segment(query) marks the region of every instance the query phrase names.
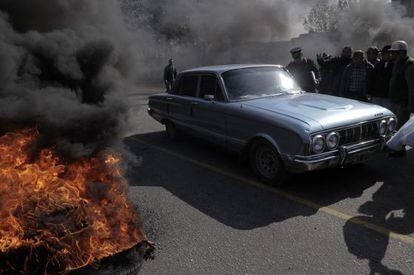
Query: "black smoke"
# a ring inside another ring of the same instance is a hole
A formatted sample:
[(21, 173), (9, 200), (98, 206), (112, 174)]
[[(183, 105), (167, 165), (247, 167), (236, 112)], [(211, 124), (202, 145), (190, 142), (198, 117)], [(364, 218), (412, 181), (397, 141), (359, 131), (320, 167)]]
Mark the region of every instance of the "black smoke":
[(61, 0), (57, 1), (41, 0), (1, 0), (0, 5), (0, 133), (26, 127), (37, 127), (41, 135), (40, 147), (53, 146), (61, 153), (71, 157), (89, 156), (95, 154), (105, 148), (117, 146), (129, 126), (130, 107), (127, 98), (128, 93), (134, 90), (138, 65), (136, 47), (137, 36), (127, 29), (118, 2), (109, 0)]
[(335, 6), (338, 0), (227, 0), (223, 1), (217, 0), (206, 1), (194, 0), (121, 0), (122, 6), (132, 30), (144, 38), (140, 46), (141, 60), (147, 70), (142, 73), (144, 81), (154, 75), (156, 80), (160, 80), (159, 71), (170, 57), (174, 58), (179, 68), (183, 69), (196, 66), (231, 63), (273, 63), (285, 65), (290, 61), (289, 47), (304, 46), (306, 55), (315, 59), (315, 54), (326, 51), (332, 54), (339, 54), (343, 46), (350, 45), (357, 49), (365, 49), (372, 44), (381, 47), (395, 40), (405, 39), (410, 45), (414, 44), (414, 20), (406, 15), (404, 7), (389, 0), (352, 0), (349, 9), (335, 19), (339, 28), (331, 34), (311, 34), (310, 36), (297, 38), (300, 34), (306, 33), (303, 24), (306, 16), (314, 5), (319, 2), (328, 2)]

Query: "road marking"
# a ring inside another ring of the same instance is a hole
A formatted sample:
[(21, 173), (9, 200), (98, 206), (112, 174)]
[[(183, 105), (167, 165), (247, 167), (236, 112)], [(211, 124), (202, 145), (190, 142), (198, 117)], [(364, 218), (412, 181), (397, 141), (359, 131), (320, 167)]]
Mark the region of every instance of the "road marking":
[(228, 177), (232, 178), (248, 185), (253, 186), (278, 195), (305, 206), (352, 223), (364, 227), (391, 238), (409, 244), (414, 245), (414, 238), (410, 236), (397, 233), (386, 228), (363, 220), (341, 212), (329, 207), (325, 207), (319, 204), (285, 191), (280, 190), (274, 187), (269, 186), (257, 181), (241, 177), (235, 174), (221, 169), (214, 166), (191, 158), (161, 147), (156, 145), (151, 144), (137, 138), (133, 137), (130, 138), (142, 144), (156, 149), (162, 152), (207, 169)]

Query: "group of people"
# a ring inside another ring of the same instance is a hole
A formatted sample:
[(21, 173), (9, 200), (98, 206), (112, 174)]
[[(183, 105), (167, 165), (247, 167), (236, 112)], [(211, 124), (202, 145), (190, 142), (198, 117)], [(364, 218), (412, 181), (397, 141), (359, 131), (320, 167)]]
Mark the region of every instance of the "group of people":
[(398, 120), (398, 126), (400, 130), (388, 144), (388, 148), (395, 153), (405, 153), (405, 145), (414, 146), (414, 59), (408, 56), (408, 46), (406, 42), (400, 40), (384, 47), (380, 50), (374, 46), (369, 47), (366, 52), (359, 50), (354, 51), (350, 46), (344, 47), (340, 56), (332, 57), (325, 53), (317, 55), (318, 68), (313, 60), (305, 58), (300, 47), (290, 50), (293, 60), (286, 68), (293, 76), (302, 89), (308, 92), (315, 92), (370, 102), (384, 107), (394, 112)]
[(408, 56), (408, 44), (404, 41), (396, 41), (389, 45), (385, 46), (380, 50), (374, 46), (369, 47), (366, 52), (359, 50), (354, 51), (351, 47), (347, 46), (343, 48), (340, 56), (334, 57), (330, 56), (326, 53), (317, 55), (318, 68), (313, 60), (305, 58), (300, 47), (294, 48), (290, 51), (292, 56), (293, 60), (286, 68), (291, 73), (303, 90), (310, 92), (315, 92), (370, 102), (380, 105), (389, 109), (395, 113), (398, 119), (400, 129), (414, 114), (414, 59)]

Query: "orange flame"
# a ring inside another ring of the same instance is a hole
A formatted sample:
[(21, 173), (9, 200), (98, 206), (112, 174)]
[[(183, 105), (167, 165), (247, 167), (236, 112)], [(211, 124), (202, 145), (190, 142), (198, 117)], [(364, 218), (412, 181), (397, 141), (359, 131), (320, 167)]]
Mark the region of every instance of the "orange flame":
[[(46, 273), (51, 268), (61, 274), (90, 265), (102, 259), (133, 247), (145, 239), (140, 229), (139, 218), (126, 194), (127, 183), (123, 176), (120, 158), (114, 154), (104, 153), (100, 157), (85, 158), (73, 163), (66, 164), (52, 149), (44, 149), (35, 157), (31, 149), (40, 135), (36, 130), (29, 129), (6, 134), (0, 138), (0, 255), (24, 249), (25, 258), (22, 273), (30, 273), (29, 263), (37, 262), (40, 256), (35, 253), (41, 249), (42, 253), (48, 255), (44, 269)], [(9, 262), (9, 269), (18, 269)]]

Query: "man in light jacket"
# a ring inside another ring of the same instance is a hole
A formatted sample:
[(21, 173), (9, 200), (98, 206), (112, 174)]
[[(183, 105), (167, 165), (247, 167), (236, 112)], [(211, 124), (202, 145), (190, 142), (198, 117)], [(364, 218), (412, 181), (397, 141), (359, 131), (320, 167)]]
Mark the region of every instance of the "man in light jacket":
[(411, 114), (411, 118), (387, 143), (386, 151), (390, 154), (391, 157), (404, 157), (406, 154), (406, 146), (414, 147), (414, 114)]

